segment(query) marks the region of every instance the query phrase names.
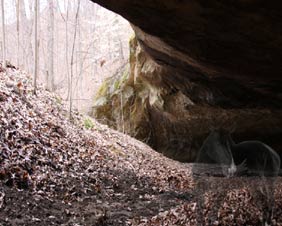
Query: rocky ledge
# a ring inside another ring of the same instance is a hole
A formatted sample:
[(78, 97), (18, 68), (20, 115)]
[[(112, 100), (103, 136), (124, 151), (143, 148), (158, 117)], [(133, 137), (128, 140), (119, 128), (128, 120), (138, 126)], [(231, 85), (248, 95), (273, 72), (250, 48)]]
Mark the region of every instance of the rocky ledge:
[[(157, 150), (180, 161), (193, 161), (200, 145), (211, 129), (219, 126), (233, 131), (235, 139), (239, 141), (246, 139), (258, 139), (264, 141), (281, 153), (282, 117), (282, 66), (281, 62), (282, 54), (282, 1), (242, 0), (215, 1), (193, 0), (187, 1), (179, 0), (155, 1), (145, 0), (141, 1), (133, 0), (92, 0), (109, 9), (118, 13), (130, 21), (137, 37), (131, 41), (130, 69), (118, 78), (113, 78), (116, 83), (111, 80), (97, 96), (94, 108), (94, 114), (97, 118), (106, 119), (109, 124), (147, 142)], [(118, 125), (121, 120), (123, 126)]]

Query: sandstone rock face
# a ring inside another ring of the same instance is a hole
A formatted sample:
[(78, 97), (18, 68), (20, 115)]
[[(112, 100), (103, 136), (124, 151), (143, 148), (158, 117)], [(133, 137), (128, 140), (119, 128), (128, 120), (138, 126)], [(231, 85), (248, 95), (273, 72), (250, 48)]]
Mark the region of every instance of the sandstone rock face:
[[(202, 141), (212, 128), (220, 126), (234, 130), (234, 137), (239, 141), (246, 139), (260, 139), (280, 151), (282, 146), (280, 139), (282, 135), (282, 36), (282, 1), (243, 0), (233, 1), (177, 0), (157, 1), (145, 0), (141, 1), (133, 0), (92, 0), (120, 14), (131, 22), (136, 34), (136, 40), (131, 47), (131, 64), (127, 82), (122, 86), (132, 91), (134, 101), (128, 102), (127, 106), (120, 103), (125, 112), (122, 119), (129, 124), (131, 129), (123, 129), (141, 139), (145, 139), (158, 150), (176, 159), (184, 161), (192, 161)], [(129, 109), (135, 108), (139, 115), (137, 119), (133, 121)]]

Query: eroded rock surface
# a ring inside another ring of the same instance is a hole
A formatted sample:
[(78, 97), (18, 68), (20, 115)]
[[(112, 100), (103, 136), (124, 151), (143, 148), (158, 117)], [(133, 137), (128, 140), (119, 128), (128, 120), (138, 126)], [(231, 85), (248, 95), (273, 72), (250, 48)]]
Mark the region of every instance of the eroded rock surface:
[[(179, 160), (186, 161), (193, 161), (198, 149), (212, 127), (224, 127), (230, 130), (235, 129), (234, 136), (237, 141), (248, 139), (260, 139), (281, 152), (282, 118), (282, 75), (282, 66), (281, 62), (282, 54), (282, 3), (278, 1), (244, 0), (234, 1), (210, 1), (194, 0), (186, 1), (160, 0), (152, 1), (122, 0), (118, 1), (110, 0), (93, 0), (101, 5), (122, 15), (131, 22), (136, 34), (136, 40), (131, 45), (131, 65), (127, 79), (114, 95), (110, 94), (106, 98), (108, 105), (107, 115), (111, 114), (111, 120), (115, 121), (114, 116), (119, 115), (125, 125), (122, 129), (135, 137), (146, 141), (159, 151)], [(123, 97), (126, 92), (127, 98)]]

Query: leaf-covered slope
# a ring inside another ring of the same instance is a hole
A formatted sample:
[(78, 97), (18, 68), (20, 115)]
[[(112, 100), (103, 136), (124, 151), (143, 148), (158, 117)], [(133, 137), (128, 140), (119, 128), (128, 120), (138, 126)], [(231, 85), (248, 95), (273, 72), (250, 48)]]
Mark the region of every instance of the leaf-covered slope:
[[(32, 223), (39, 225), (61, 224), (72, 225), (76, 223), (80, 225), (100, 225), (100, 221), (107, 222), (106, 225), (124, 225), (127, 219), (137, 217), (154, 215), (158, 213), (159, 209), (167, 209), (179, 202), (178, 197), (192, 185), (191, 180), (185, 167), (178, 167), (176, 163), (161, 156), (142, 143), (110, 129), (95, 122), (95, 127), (90, 131), (85, 130), (81, 125), (82, 117), (77, 114), (73, 124), (69, 122), (66, 112), (61, 105), (58, 97), (40, 88), (35, 97), (32, 93), (31, 81), (24, 72), (9, 69), (6, 73), (0, 73), (0, 145), (1, 149), (0, 158), (0, 209), (0, 224), (11, 225), (16, 225)], [(176, 181), (180, 191), (175, 191), (170, 188), (170, 183)], [(184, 175), (188, 175), (185, 180), (180, 180)]]
[[(179, 163), (164, 157), (138, 141), (118, 132), (112, 130), (93, 121), (95, 127), (90, 130), (84, 129), (82, 125), (83, 117), (74, 112), (74, 122), (70, 123), (66, 112), (60, 103), (60, 99), (55, 95), (40, 88), (36, 96), (32, 95), (31, 81), (25, 73), (14, 69), (9, 69), (0, 73), (0, 221), (0, 225), (153, 225), (197, 225), (195, 212), (196, 198), (204, 193), (193, 190), (195, 182), (191, 173), (191, 165)], [(259, 221), (260, 212), (258, 207), (254, 206), (254, 198), (246, 185), (236, 189), (230, 190), (225, 199), (224, 205), (220, 212), (221, 222), (225, 225), (256, 225)], [(212, 208), (215, 198), (221, 193), (219, 189), (225, 184), (238, 184), (239, 179), (235, 178), (231, 180), (218, 178), (214, 180), (217, 189), (207, 194), (207, 201), (202, 213), (207, 215)], [(277, 209), (274, 221), (282, 224), (281, 213), (281, 191), (276, 189)]]

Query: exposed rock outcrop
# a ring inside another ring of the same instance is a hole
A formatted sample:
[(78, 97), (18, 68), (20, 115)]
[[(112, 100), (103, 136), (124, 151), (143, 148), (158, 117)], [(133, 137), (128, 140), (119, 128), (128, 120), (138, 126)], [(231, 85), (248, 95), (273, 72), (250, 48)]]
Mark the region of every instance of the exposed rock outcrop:
[[(140, 139), (146, 139), (155, 149), (181, 161), (192, 161), (202, 141), (211, 128), (221, 126), (230, 130), (235, 129), (234, 136), (238, 141), (246, 139), (260, 139), (280, 151), (282, 146), (280, 139), (282, 132), (282, 75), (282, 65), (279, 61), (282, 57), (282, 40), (281, 3), (277, 1), (268, 2), (259, 0), (221, 1), (203, 1), (199, 0), (183, 1), (148, 1), (122, 0), (118, 1), (110, 0), (94, 0), (98, 3), (122, 15), (131, 22), (136, 34), (136, 41), (131, 41), (131, 65), (128, 77), (115, 95), (107, 95), (106, 102), (113, 104), (113, 112), (123, 110), (122, 121), (126, 122), (124, 130)], [(108, 114), (112, 110), (108, 105)]]

